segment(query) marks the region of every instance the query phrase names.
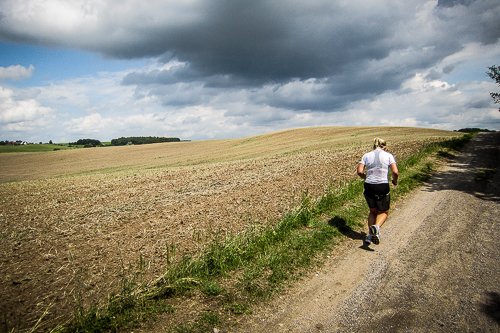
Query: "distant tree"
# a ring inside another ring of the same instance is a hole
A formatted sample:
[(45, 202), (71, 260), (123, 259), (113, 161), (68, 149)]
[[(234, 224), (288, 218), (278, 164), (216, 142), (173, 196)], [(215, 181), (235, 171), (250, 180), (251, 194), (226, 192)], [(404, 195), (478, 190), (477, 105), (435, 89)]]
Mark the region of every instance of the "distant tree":
[(82, 145), (86, 147), (96, 147), (101, 145), (101, 143), (99, 140), (95, 139), (79, 139), (79, 140), (71, 144), (78, 145)]
[(493, 130), (477, 128), (463, 128), (457, 131), (460, 132), (469, 133), (486, 132), (496, 132)]
[[(487, 72), (488, 76), (492, 79), (500, 86), (500, 67), (494, 65), (487, 68), (491, 71)], [(495, 104), (500, 104), (500, 93), (490, 92), (490, 94), (493, 99)], [(500, 112), (500, 107), (499, 110)]]
[(52, 140), (49, 140), (49, 144), (53, 144)]
[(111, 142), (111, 146), (134, 145), (149, 144), (153, 143), (168, 142), (178, 142), (181, 140), (178, 138), (171, 138), (157, 137), (153, 137), (149, 136), (151, 137), (123, 137), (116, 139), (112, 139)]

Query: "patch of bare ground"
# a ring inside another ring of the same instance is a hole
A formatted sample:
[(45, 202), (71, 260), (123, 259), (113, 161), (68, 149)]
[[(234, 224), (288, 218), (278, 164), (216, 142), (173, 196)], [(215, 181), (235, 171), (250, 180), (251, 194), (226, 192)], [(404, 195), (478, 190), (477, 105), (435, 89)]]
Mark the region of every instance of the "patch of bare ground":
[[(453, 132), (407, 128), (321, 128), (280, 132), (246, 139), (159, 144), (144, 146), (89, 149), (32, 154), (2, 154), (0, 160), (1, 180), (5, 182), (0, 187), (0, 314), (0, 328), (5, 331), (30, 329), (36, 327), (36, 331), (45, 331), (71, 318), (76, 304), (77, 290), (81, 290), (86, 303), (106, 300), (110, 292), (114, 291), (129, 267), (135, 267), (141, 256), (146, 264), (144, 280), (152, 280), (166, 270), (167, 248), (175, 244), (177, 257), (197, 254), (203, 247), (204, 241), (216, 233), (239, 233), (253, 223), (269, 224), (279, 220), (285, 212), (297, 205), (306, 188), (314, 196), (321, 194), (330, 183), (338, 185), (355, 178), (355, 168), (361, 157), (370, 147), (373, 137), (380, 136), (387, 139), (390, 150), (400, 161), (418, 151), (429, 142), (459, 135)], [(180, 305), (179, 309), (197, 301), (192, 299)]]

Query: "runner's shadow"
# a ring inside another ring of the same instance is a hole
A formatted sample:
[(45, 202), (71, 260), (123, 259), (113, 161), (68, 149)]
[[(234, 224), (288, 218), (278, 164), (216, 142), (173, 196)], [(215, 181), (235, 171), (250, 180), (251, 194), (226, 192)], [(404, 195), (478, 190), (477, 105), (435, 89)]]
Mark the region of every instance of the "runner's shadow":
[(364, 239), (363, 234), (365, 233), (361, 233), (354, 230), (352, 228), (343, 217), (336, 215), (331, 218), (328, 222), (329, 225), (336, 228), (341, 233), (345, 236), (352, 239)]
[(364, 244), (359, 247), (362, 249), (368, 251), (375, 251), (366, 245), (363, 242), (367, 235), (365, 232), (358, 232), (352, 229), (352, 228), (348, 223), (343, 217), (337, 215), (331, 218), (328, 222), (329, 225), (336, 228), (341, 233), (345, 236), (354, 240), (360, 240)]
[(363, 246), (362, 244), (359, 248), (364, 250), (367, 251), (371, 252), (376, 251), (368, 246), (370, 245), (366, 245), (363, 241)]
[(490, 292), (486, 295), (488, 296), (488, 300), (481, 306), (483, 312), (494, 320), (498, 323), (500, 323), (500, 294), (495, 292)]

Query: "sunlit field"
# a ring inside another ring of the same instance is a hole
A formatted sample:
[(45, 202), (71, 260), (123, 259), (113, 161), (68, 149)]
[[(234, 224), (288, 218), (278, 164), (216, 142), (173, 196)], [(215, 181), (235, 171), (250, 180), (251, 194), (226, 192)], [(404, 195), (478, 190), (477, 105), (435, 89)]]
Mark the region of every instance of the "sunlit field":
[(370, 150), (374, 138), (378, 136), (387, 140), (388, 150), (400, 161), (417, 152), (428, 143), (460, 136), (462, 133), (420, 128), (362, 127), (323, 127), (292, 130), (239, 139), (165, 143), (135, 146), (107, 147), (40, 152), (0, 154), (0, 249), (2, 256), (0, 267), (0, 295), (1, 329), (35, 328), (42, 331), (71, 318), (77, 301), (90, 302), (106, 301), (128, 269), (141, 260), (144, 270), (143, 281), (151, 281), (165, 272), (168, 261), (185, 256), (196, 256), (213, 234), (241, 232), (251, 224), (273, 224), (299, 203), (305, 190), (313, 196), (321, 194), (329, 186), (339, 186), (355, 178), (357, 165), (364, 153)]

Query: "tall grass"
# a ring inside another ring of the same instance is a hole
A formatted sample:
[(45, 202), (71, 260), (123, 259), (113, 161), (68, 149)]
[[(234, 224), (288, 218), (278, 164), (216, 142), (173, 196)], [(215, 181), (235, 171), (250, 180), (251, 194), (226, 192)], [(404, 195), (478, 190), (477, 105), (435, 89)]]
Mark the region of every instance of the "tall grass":
[[(300, 205), (285, 215), (282, 220), (267, 225), (255, 224), (239, 234), (229, 234), (216, 233), (201, 254), (195, 257), (177, 256), (173, 245), (168, 246), (167, 268), (164, 274), (154, 281), (146, 283), (139, 278), (143, 268), (140, 258), (136, 269), (129, 269), (130, 275), (123, 278), (120, 291), (111, 295), (105, 307), (91, 306), (85, 309), (80, 303), (73, 322), (60, 330), (60, 332), (96, 332), (117, 331), (137, 324), (159, 313), (176, 311), (173, 307), (165, 305), (164, 299), (196, 293), (211, 297), (221, 295), (224, 301), (221, 312), (236, 314), (249, 313), (251, 302), (270, 298), (290, 281), (299, 277), (309, 269), (321, 264), (324, 257), (335, 244), (341, 241), (342, 234), (348, 235), (363, 226), (368, 210), (362, 195), (363, 181), (356, 179), (339, 188), (332, 186), (320, 197), (312, 198), (306, 191), (303, 195)], [(400, 171), (399, 186), (393, 189), (396, 198), (409, 191), (428, 179), (434, 171), (433, 164), (424, 161), (427, 156), (450, 157), (471, 139), (473, 135), (469, 134), (462, 137), (429, 145), (419, 153), (410, 157), (398, 165)], [(204, 332), (224, 323), (219, 313), (205, 313), (195, 323), (187, 323), (171, 329), (176, 332)]]

